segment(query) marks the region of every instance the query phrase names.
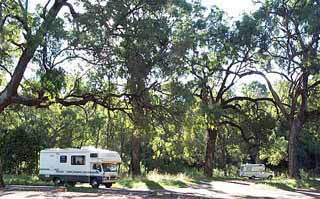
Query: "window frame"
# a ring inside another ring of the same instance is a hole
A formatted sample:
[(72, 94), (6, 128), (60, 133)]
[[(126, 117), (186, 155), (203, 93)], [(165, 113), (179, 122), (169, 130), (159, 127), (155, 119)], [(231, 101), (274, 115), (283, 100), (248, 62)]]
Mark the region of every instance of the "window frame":
[[(86, 156), (84, 155), (71, 155), (71, 165), (83, 165), (87, 164), (85, 163), (86, 159)], [(79, 157), (78, 158), (80, 157), (83, 158), (83, 164), (79, 164), (77, 163), (75, 158)]]
[[(60, 158), (60, 163), (67, 163), (68, 158), (67, 155), (60, 155), (59, 160)], [(62, 161), (63, 160), (65, 161)]]
[(98, 158), (98, 153), (90, 153), (90, 158)]

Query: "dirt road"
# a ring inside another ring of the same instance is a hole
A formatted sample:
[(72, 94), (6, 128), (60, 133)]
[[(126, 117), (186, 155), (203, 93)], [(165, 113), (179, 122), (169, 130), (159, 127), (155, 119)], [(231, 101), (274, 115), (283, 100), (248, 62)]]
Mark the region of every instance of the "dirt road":
[[(38, 188), (40, 187), (17, 186), (10, 186), (4, 191), (0, 192), (0, 199), (27, 199), (31, 198), (40, 199), (44, 198), (47, 199), (71, 199), (75, 198), (88, 199), (96, 198), (100, 199), (104, 198), (113, 199), (117, 198), (124, 199), (129, 199), (174, 198), (188, 199), (203, 198), (211, 198), (215, 199), (218, 198), (229, 199), (233, 198), (240, 199), (312, 199), (320, 199), (320, 190), (302, 190), (288, 191), (274, 188), (263, 185), (257, 185), (251, 182), (239, 181), (229, 181), (225, 182), (221, 181), (213, 181), (209, 182), (200, 182), (187, 188), (175, 188), (155, 191), (145, 190), (121, 189), (102, 189), (94, 190), (96, 193), (72, 192), (60, 192), (62, 191), (51, 187), (46, 187)], [(90, 192), (90, 188), (85, 190)]]

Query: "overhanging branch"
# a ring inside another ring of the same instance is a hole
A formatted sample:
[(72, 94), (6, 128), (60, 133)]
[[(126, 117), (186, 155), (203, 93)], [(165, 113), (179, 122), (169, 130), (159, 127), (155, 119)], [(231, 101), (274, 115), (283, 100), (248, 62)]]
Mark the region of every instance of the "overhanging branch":
[(289, 114), (285, 107), (284, 103), (282, 103), (280, 98), (278, 94), (274, 89), (270, 81), (263, 72), (259, 71), (254, 71), (250, 70), (240, 74), (234, 73), (236, 74), (240, 77), (250, 75), (258, 75), (264, 78), (273, 97), (275, 103), (279, 108), (284, 116), (288, 119), (289, 118)]

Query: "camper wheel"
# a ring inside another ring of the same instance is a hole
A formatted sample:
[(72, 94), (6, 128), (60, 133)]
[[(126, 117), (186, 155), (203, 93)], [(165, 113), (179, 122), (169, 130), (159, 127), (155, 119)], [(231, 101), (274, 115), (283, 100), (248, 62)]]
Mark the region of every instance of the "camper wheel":
[(108, 188), (110, 188), (112, 185), (112, 183), (105, 183), (105, 187)]
[(55, 186), (59, 186), (62, 185), (62, 182), (60, 178), (56, 177), (53, 179), (53, 181)]
[(91, 179), (90, 185), (91, 183), (92, 188), (99, 188), (99, 183), (96, 178), (92, 178), (94, 179)]
[(271, 175), (267, 177), (268, 180), (272, 180), (273, 176)]

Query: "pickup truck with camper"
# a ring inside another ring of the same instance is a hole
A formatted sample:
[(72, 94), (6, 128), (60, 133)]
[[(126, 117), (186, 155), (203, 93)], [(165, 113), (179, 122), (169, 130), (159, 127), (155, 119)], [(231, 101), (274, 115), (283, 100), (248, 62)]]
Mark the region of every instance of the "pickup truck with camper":
[(263, 164), (242, 164), (240, 167), (239, 176), (242, 177), (247, 177), (251, 179), (260, 178), (272, 179), (272, 178), (274, 175), (274, 173), (270, 171), (266, 171), (265, 165)]

